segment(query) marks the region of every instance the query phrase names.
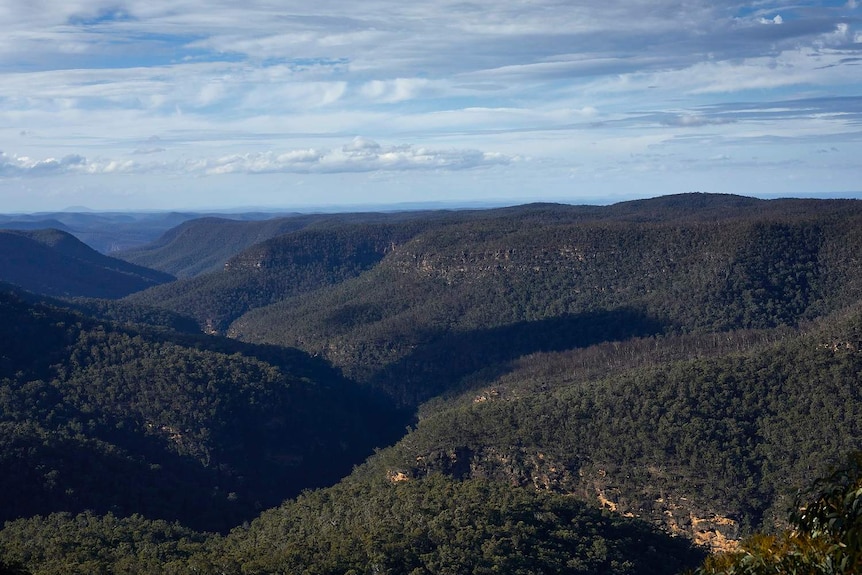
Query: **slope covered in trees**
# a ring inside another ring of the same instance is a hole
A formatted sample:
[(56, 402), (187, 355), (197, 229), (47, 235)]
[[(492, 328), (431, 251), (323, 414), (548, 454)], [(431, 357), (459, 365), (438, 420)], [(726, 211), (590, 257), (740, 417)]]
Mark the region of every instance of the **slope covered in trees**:
[(0, 214), (0, 228), (22, 230), (58, 229), (69, 233), (98, 252), (105, 254), (147, 243), (159, 237), (162, 233), (186, 220), (201, 216), (199, 214), (171, 212), (145, 212), (147, 213), (63, 211), (33, 214)]
[(0, 230), (0, 281), (16, 284), (30, 291), (51, 296), (77, 296), (107, 298), (119, 298), (155, 285), (172, 281), (173, 276), (103, 255), (90, 248), (71, 235), (63, 231), (47, 229), (27, 231), (19, 230)]
[(192, 532), (179, 526), (132, 517), (55, 514), (45, 518), (24, 519), (9, 523), (0, 533), (0, 561), (29, 568), (34, 575), (105, 573), (117, 574), (155, 572), (170, 574), (200, 573), (230, 575), (275, 573), (354, 574), (473, 574), (510, 573), (516, 575), (551, 573), (578, 575), (601, 573), (612, 575), (671, 574), (696, 565), (703, 554), (683, 539), (669, 537), (638, 521), (602, 513), (572, 498), (482, 480), (456, 481), (438, 475), (419, 482), (392, 484), (388, 482), (344, 482), (331, 488), (308, 493), (267, 512), (246, 527), (236, 529), (226, 538)]
[(761, 329), (791, 324), (845, 306), (862, 296), (862, 274), (857, 255), (862, 249), (862, 209), (857, 203), (817, 204), (811, 210), (800, 210), (798, 204), (777, 204), (764, 216), (751, 209), (708, 222), (670, 210), (662, 220), (635, 222), (610, 216), (572, 221), (554, 206), (535, 206), (426, 230), (392, 246), (378, 264), (355, 277), (258, 308), (237, 319), (227, 331), (231, 336), (252, 341), (294, 346), (328, 358), (349, 375), (384, 390), (403, 403), (416, 404), (443, 391), (459, 379), (494, 362), (506, 361), (527, 353), (581, 347), (604, 340), (661, 333), (702, 333), (735, 329)]
[[(335, 487), (306, 493), (268, 512), (224, 538), (181, 531), (180, 527), (134, 519), (59, 515), (10, 523), (0, 534), (0, 558), (10, 564), (23, 562), (37, 573), (83, 572), (69, 569), (69, 565), (111, 565), (111, 572), (131, 572), (157, 557), (168, 572), (239, 573), (297, 572), (488, 573), (499, 571), (518, 573), (676, 573), (695, 566), (703, 555), (689, 547), (688, 539), (664, 535), (640, 520), (657, 523), (697, 540), (735, 538), (755, 528), (779, 528), (796, 491), (842, 455), (860, 447), (858, 374), (862, 371), (862, 313), (853, 309), (794, 336), (792, 330), (745, 332), (715, 337), (646, 338), (627, 344), (604, 344), (584, 350), (523, 357), (517, 370), (494, 381), (424, 408), (419, 425), (394, 447), (382, 450)], [(615, 513), (595, 511), (597, 498)], [(117, 540), (135, 552), (117, 553)]]
[[(3, 492), (24, 494), (2, 506), (14, 520), (0, 532), (0, 564), (37, 573), (111, 572), (242, 573), (308, 572), (313, 573), (673, 573), (695, 567), (703, 554), (690, 541), (726, 549), (754, 530), (781, 532), (796, 491), (848, 453), (862, 448), (862, 265), (862, 208), (858, 202), (763, 201), (733, 196), (685, 195), (604, 207), (539, 205), (398, 219), (322, 221), (250, 246), (217, 271), (147, 290), (120, 302), (75, 301), (82, 315), (11, 294), (2, 301), (9, 347), (0, 352), (3, 424)], [(317, 471), (320, 486), (345, 475), (361, 453), (394, 437), (386, 422), (405, 424), (372, 390), (417, 410), (412, 428), (393, 446), (379, 450), (340, 482), (279, 503), (281, 498)], [(203, 327), (255, 343), (178, 333), (187, 312)], [(83, 466), (104, 471), (81, 480)], [(227, 536), (202, 532), (235, 527)]]
[(694, 575), (776, 575), (790, 573), (803, 573), (809, 575), (855, 575), (862, 571), (862, 452), (855, 452), (827, 476), (820, 479), (798, 497), (789, 516), (790, 528), (776, 534), (756, 534), (746, 539), (737, 550), (709, 557)]
[(397, 415), (382, 402), (347, 382), (325, 364), (294, 350), (256, 347), (220, 339), (177, 334), (168, 331), (150, 332), (89, 319), (74, 312), (26, 302), (10, 292), (1, 294), (3, 348), (0, 354), (0, 465), (5, 471), (0, 478), (0, 508), (3, 519), (57, 511), (143, 513), (152, 518), (178, 519), (198, 528), (225, 529), (304, 488), (333, 483), (374, 446), (391, 440), (393, 430), (403, 428)]
[(115, 256), (130, 262), (160, 270), (180, 278), (187, 278), (206, 272), (219, 270), (230, 257), (253, 245), (279, 235), (305, 227), (315, 216), (298, 215), (259, 221), (246, 221), (213, 217), (197, 218), (186, 222), (168, 231), (155, 241), (146, 245), (114, 254)]
[(293, 214), (269, 219), (231, 216), (230, 218), (210, 216), (191, 219), (167, 231), (158, 239), (145, 245), (113, 254), (117, 257), (136, 264), (167, 272), (179, 278), (190, 278), (203, 273), (220, 271), (231, 258), (250, 247), (276, 237), (308, 228), (324, 229), (346, 225), (393, 224), (421, 220), (425, 221), (447, 217), (448, 212), (334, 213)]
[(222, 558), (233, 558), (248, 573), (295, 572), (324, 573), (460, 573), (479, 574), (502, 573), (527, 574), (552, 573), (575, 574), (603, 573), (624, 574), (674, 573), (698, 560), (700, 553), (685, 540), (671, 538), (638, 521), (602, 513), (572, 498), (480, 479), (459, 481), (437, 475), (418, 481), (346, 481), (332, 488), (308, 494), (261, 515), (246, 529), (236, 529), (224, 543)]
[(183, 312), (196, 318), (208, 333), (223, 333), (231, 322), (246, 312), (292, 296), (313, 291), (355, 277), (376, 265), (397, 242), (416, 233), (415, 226), (408, 224), (358, 224), (310, 230), (283, 235), (256, 245), (229, 259), (220, 271), (180, 281), (132, 295), (129, 301)]
[(188, 316), (162, 308), (134, 303), (123, 300), (92, 298), (55, 298), (30, 292), (18, 286), (0, 281), (0, 292), (15, 296), (24, 302), (47, 305), (57, 308), (64, 308), (77, 311), (92, 318), (119, 324), (134, 325), (147, 328), (164, 329), (191, 334), (200, 334), (200, 328), (196, 321)]
[(382, 452), (374, 473), (413, 478), (440, 472), (456, 478), (482, 477), (566, 493), (575, 493), (619, 511), (647, 518), (694, 538), (733, 539), (753, 528), (774, 528), (795, 493), (845, 454), (862, 448), (862, 396), (858, 385), (862, 367), (862, 313), (858, 309), (833, 317), (800, 336), (786, 331), (728, 333), (718, 337), (658, 337), (573, 351), (521, 358), (513, 372), (481, 382), (457, 397), (426, 405), (419, 423), (395, 448)]
[[(68, 232), (98, 252), (113, 255), (118, 252), (133, 250), (157, 240), (162, 234), (186, 221), (207, 217), (212, 214), (189, 212), (116, 212), (64, 211), (29, 214), (0, 214), (0, 229), (33, 230), (53, 228)], [(230, 219), (246, 221), (265, 220), (274, 217), (271, 213), (248, 212), (230, 214)]]

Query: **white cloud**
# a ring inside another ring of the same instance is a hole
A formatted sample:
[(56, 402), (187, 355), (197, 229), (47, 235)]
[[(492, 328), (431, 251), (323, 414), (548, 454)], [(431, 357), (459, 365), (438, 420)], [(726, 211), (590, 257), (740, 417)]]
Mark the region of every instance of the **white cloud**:
[(382, 148), (377, 142), (360, 136), (357, 136), (349, 143), (343, 146), (342, 150), (345, 154), (358, 156), (373, 155), (379, 154)]
[[(339, 149), (326, 150), (312, 149), (298, 149), (281, 152), (270, 151), (235, 154), (205, 158), (145, 163), (126, 159), (101, 159), (90, 160), (79, 155), (68, 155), (60, 159), (52, 158), (37, 160), (23, 156), (10, 155), (0, 152), (0, 178), (70, 174), (147, 174), (158, 173), (178, 175), (196, 174), (213, 176), (231, 174), (296, 173), (340, 173), (384, 171), (443, 170), (459, 170), (508, 164), (517, 159), (504, 154), (465, 149), (438, 150), (409, 145), (385, 146), (367, 138), (357, 137)], [(135, 150), (135, 154), (145, 155), (163, 152), (163, 147), (144, 150)]]
[(0, 152), (0, 177), (18, 177), (32, 175), (46, 175), (85, 169), (87, 164), (86, 159), (79, 155), (73, 154), (65, 156), (59, 159), (51, 157), (37, 160), (26, 156), (9, 155), (4, 152)]
[[(42, 0), (0, 3), (0, 148), (20, 154), (2, 157), (2, 176), (65, 174), (239, 174), (408, 172), (417, 179), (439, 170), (454, 173), (469, 167), (495, 165), (523, 156), (538, 160), (518, 163), (518, 170), (554, 161), (585, 174), (584, 154), (595, 164), (620, 169), (614, 151), (620, 142), (664, 141), (655, 131), (701, 134), (710, 131), (742, 133), (753, 125), (789, 140), (804, 139), (810, 128), (783, 114), (748, 116), (731, 111), (710, 113), (710, 106), (742, 101), (776, 107), (789, 100), (861, 93), (862, 42), (857, 2), (773, 1), (718, 3), (705, 0), (605, 0), (597, 4), (556, 0), (436, 0), (429, 2), (331, 0), (325, 3), (215, 0)], [(859, 129), (854, 103), (835, 100), (847, 114), (831, 114), (829, 130), (849, 134)], [(88, 159), (83, 164), (64, 160), (72, 151)], [(697, 142), (691, 145), (707, 158), (715, 154)], [(354, 134), (364, 134), (368, 141), (349, 142)], [(163, 140), (146, 143), (152, 133)]]
[(339, 149), (327, 150), (295, 150), (284, 153), (266, 152), (227, 156), (201, 162), (193, 162), (188, 166), (193, 173), (199, 171), (208, 175), (235, 173), (341, 173), (383, 171), (442, 170), (459, 170), (507, 164), (515, 159), (502, 154), (460, 149), (440, 150), (406, 145), (385, 147), (372, 140), (358, 137)]
[(360, 91), (361, 95), (373, 102), (380, 103), (395, 103), (415, 98), (423, 88), (427, 87), (430, 83), (427, 79), (415, 78), (398, 78), (393, 80), (374, 80), (367, 82), (361, 86)]
[(783, 19), (781, 15), (777, 15), (770, 19), (762, 17), (758, 20), (762, 24), (772, 24), (779, 25), (783, 24)]
[(831, 33), (823, 35), (820, 43), (818, 44), (828, 46), (841, 45), (847, 42), (851, 36), (850, 33), (850, 26), (845, 22), (841, 22), (836, 24), (834, 29)]
[(718, 117), (711, 116), (707, 116), (701, 113), (688, 112), (680, 114), (673, 115), (663, 120), (664, 124), (669, 126), (690, 127), (698, 127), (731, 123), (734, 119)]

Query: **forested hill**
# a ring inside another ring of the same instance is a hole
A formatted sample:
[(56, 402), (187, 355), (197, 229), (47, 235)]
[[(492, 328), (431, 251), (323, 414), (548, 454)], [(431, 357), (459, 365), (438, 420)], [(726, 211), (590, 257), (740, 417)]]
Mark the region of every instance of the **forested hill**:
[[(232, 324), (227, 333), (251, 341), (294, 346), (325, 356), (355, 378), (377, 386), (405, 403), (416, 403), (438, 394), (469, 374), (533, 352), (571, 349), (599, 342), (660, 333), (704, 333), (726, 330), (790, 326), (857, 301), (862, 295), (862, 204), (849, 202), (800, 203), (766, 202), (705, 220), (694, 211), (685, 216), (677, 202), (661, 218), (637, 216), (637, 211), (613, 206), (607, 209), (621, 217), (578, 214), (573, 221), (557, 206), (530, 206), (463, 222), (431, 227), (392, 245), (379, 262), (358, 274), (304, 293), (274, 287), (267, 296), (277, 303), (251, 310)], [(290, 265), (242, 269), (243, 281), (263, 286), (268, 278), (306, 273), (309, 268), (289, 261)], [(200, 323), (219, 316), (220, 309), (188, 306)], [(198, 278), (212, 287), (234, 272)], [(198, 301), (221, 301), (212, 293)]]
[(51, 296), (78, 296), (104, 298), (119, 298), (149, 287), (174, 280), (173, 276), (103, 255), (90, 248), (70, 234), (59, 230), (47, 229), (43, 230), (0, 230), (0, 280), (20, 286), (30, 291)]
[[(185, 221), (207, 217), (212, 214), (189, 212), (164, 212), (160, 211), (142, 212), (109, 212), (71, 211), (47, 212), (32, 214), (0, 214), (0, 229), (32, 230), (53, 228), (68, 232), (100, 253), (113, 255), (117, 252), (133, 249), (156, 240), (167, 231)], [(273, 213), (252, 212), (230, 213), (231, 220), (264, 220), (274, 217)]]
[(164, 330), (153, 332), (96, 320), (68, 310), (25, 301), (12, 292), (0, 292), (0, 341), (0, 469), (0, 520), (59, 511), (92, 510), (175, 520), (206, 530), (225, 530), (303, 489), (333, 483), (375, 447), (391, 441), (404, 423), (385, 402), (346, 382), (326, 364), (295, 350), (254, 346), (219, 338), (183, 335)]
[[(0, 570), (24, 568), (36, 575), (76, 573), (363, 573), (668, 574), (694, 568), (708, 549), (728, 549), (754, 530), (783, 530), (795, 493), (862, 444), (862, 201), (762, 200), (727, 195), (689, 194), (599, 207), (539, 204), (481, 211), (325, 218), (247, 247), (213, 271), (144, 290), (121, 300), (42, 301), (17, 289), (0, 291), (0, 470), (0, 509), (10, 521), (0, 532)], [(233, 225), (209, 219), (174, 231), (183, 246)], [(211, 335), (191, 334), (184, 313)]]
[(171, 331), (192, 334), (200, 334), (198, 323), (188, 316), (162, 308), (137, 304), (123, 300), (94, 298), (56, 298), (28, 291), (16, 285), (0, 281), (0, 293), (5, 293), (29, 304), (42, 304), (51, 307), (73, 310), (92, 318), (123, 325), (134, 325), (142, 328), (159, 330), (166, 329)]
[(315, 216), (292, 216), (260, 221), (244, 221), (213, 217), (198, 218), (184, 223), (168, 231), (155, 241), (147, 245), (113, 254), (117, 257), (133, 263), (157, 269), (174, 275), (179, 278), (189, 278), (204, 272), (219, 270), (230, 257), (250, 246), (268, 239), (306, 226)]
[(695, 566), (702, 556), (685, 538), (668, 536), (641, 520), (658, 518), (668, 529), (714, 545), (725, 544), (762, 522), (769, 528), (779, 514), (782, 518), (797, 488), (804, 486), (833, 460), (861, 446), (858, 375), (862, 369), (862, 313), (855, 307), (794, 333), (793, 329), (737, 332), (718, 336), (651, 338), (523, 358), (512, 373), (457, 397), (425, 407), (421, 423), (393, 448), (382, 450), (334, 487), (304, 493), (220, 538), (137, 516), (55, 514), (9, 523), (0, 533), (0, 563), (23, 564), (42, 574), (81, 573), (101, 567), (105, 572), (240, 573), (460, 573), (673, 574)]
[(125, 212), (119, 213), (79, 211), (65, 211), (31, 214), (0, 214), (0, 229), (34, 230), (45, 229), (58, 229), (68, 232), (98, 252), (107, 254), (121, 249), (128, 249), (133, 246), (148, 243), (169, 229), (184, 221), (201, 215), (192, 213), (162, 212), (143, 213)]
[(473, 212), (457, 212), (376, 223), (348, 219), (319, 224), (267, 240), (231, 258), (221, 270), (133, 294), (129, 301), (157, 306), (193, 316), (205, 331), (257, 342), (293, 346), (325, 356), (351, 376), (385, 390), (403, 403), (416, 404), (441, 392), (471, 372), (536, 351), (560, 350), (608, 340), (660, 333), (680, 333), (790, 325), (844, 306), (862, 295), (862, 277), (857, 255), (862, 247), (862, 206), (857, 201), (765, 200), (723, 195), (691, 194), (600, 207), (541, 204)]
[(394, 247), (430, 224), (421, 221), (416, 223), (376, 224), (365, 223), (319, 227), (282, 235), (253, 246), (228, 260), (220, 271), (183, 280), (135, 294), (127, 301), (181, 311), (197, 319), (207, 333), (224, 333), (232, 321), (250, 310), (283, 300), (290, 296), (315, 291), (357, 276), (375, 266)]
[(428, 211), (424, 212), (360, 213), (325, 213), (297, 214), (262, 220), (240, 220), (209, 216), (193, 219), (167, 231), (160, 238), (146, 245), (112, 254), (124, 260), (172, 274), (179, 278), (189, 278), (207, 272), (220, 271), (228, 260), (251, 246), (281, 235), (308, 228), (325, 229), (343, 225), (392, 224), (420, 220), (426, 221), (449, 217), (449, 211)]
[(454, 478), (492, 479), (554, 492), (575, 493), (615, 511), (644, 518), (703, 543), (719, 547), (754, 528), (771, 530), (780, 525), (796, 493), (849, 453), (862, 449), (862, 307), (856, 305), (805, 327), (800, 334), (791, 329), (745, 330), (716, 334), (639, 338), (562, 352), (536, 354), (520, 358), (507, 373), (467, 381), (460, 394), (424, 405), (419, 425), (395, 447), (374, 460), (369, 473), (412, 481), (438, 472)]

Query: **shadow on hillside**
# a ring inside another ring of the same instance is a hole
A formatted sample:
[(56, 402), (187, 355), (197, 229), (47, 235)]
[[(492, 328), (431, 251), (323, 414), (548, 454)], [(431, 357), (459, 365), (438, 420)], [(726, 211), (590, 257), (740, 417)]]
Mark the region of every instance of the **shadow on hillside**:
[(414, 352), (382, 370), (371, 381), (372, 385), (386, 392), (402, 405), (415, 405), (457, 387), (461, 378), (482, 371), (485, 375), (485, 383), (509, 370), (509, 363), (522, 356), (540, 352), (564, 351), (611, 341), (617, 341), (663, 333), (664, 324), (636, 310), (623, 308), (578, 314), (572, 314), (531, 322), (523, 322), (492, 328), (459, 333), (441, 332), (432, 337), (428, 343), (417, 348)]

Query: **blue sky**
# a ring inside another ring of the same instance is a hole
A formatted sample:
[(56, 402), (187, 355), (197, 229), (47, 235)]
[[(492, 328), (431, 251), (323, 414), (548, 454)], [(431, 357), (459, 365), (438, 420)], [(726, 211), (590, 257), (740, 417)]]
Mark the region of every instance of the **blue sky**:
[(862, 1), (713, 3), (705, 0), (605, 0), (596, 3), (562, 0), (394, 2), (389, 0), (300, 2), (268, 0), (36, 0), (0, 4), (0, 212), (37, 211), (84, 205), (94, 209), (195, 209), (246, 206), (297, 207), (436, 201), (603, 203), (689, 191), (732, 193), (765, 197), (830, 195), (862, 190)]

